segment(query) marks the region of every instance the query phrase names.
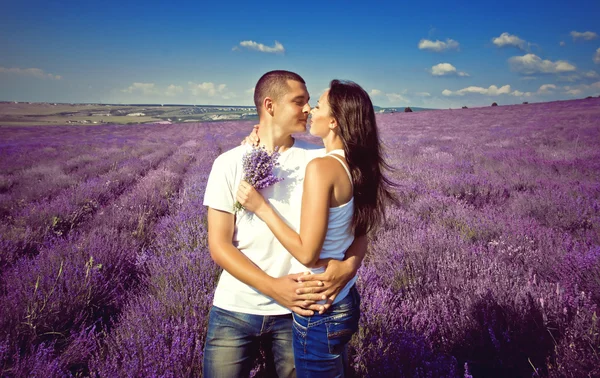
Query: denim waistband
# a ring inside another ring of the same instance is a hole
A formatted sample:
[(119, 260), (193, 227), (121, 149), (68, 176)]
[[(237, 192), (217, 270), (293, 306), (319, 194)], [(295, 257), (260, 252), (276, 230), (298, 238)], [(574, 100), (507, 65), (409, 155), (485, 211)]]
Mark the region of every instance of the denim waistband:
[(340, 319), (346, 316), (351, 312), (360, 310), (360, 296), (355, 285), (353, 285), (346, 296), (341, 301), (337, 302), (330, 307), (328, 311), (323, 314), (316, 313), (311, 316), (304, 316), (293, 313), (294, 321), (305, 327), (309, 325), (312, 327), (328, 321), (334, 320), (339, 317)]

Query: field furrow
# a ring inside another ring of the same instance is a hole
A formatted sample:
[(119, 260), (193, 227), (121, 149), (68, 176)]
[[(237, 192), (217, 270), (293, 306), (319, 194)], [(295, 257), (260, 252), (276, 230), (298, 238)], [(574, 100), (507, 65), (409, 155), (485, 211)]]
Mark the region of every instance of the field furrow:
[(68, 189), (53, 199), (32, 203), (15, 216), (10, 223), (3, 223), (0, 227), (0, 273), (5, 266), (11, 264), (22, 256), (35, 256), (43, 244), (56, 237), (60, 238), (64, 237), (91, 219), (98, 209), (110, 202), (163, 161), (173, 154), (175, 147), (168, 145), (153, 151), (139, 158), (131, 157), (121, 162), (116, 168), (101, 176), (92, 178), (72, 188)]
[(44, 200), (49, 201), (66, 189), (76, 186), (89, 179), (101, 176), (114, 169), (128, 158), (139, 158), (155, 150), (157, 146), (141, 146), (141, 148), (104, 148), (82, 153), (61, 163), (37, 165), (10, 176), (3, 175), (0, 179), (10, 188), (0, 195), (0, 221), (11, 222), (11, 218), (33, 202), (38, 202)]
[[(369, 251), (359, 271), (357, 284), (361, 297), (361, 325), (349, 344), (350, 375), (364, 377), (521, 377), (600, 376), (600, 342), (598, 314), (600, 293), (600, 98), (548, 103), (377, 115), (377, 122), (387, 161), (393, 168), (389, 175), (397, 185), (398, 204), (388, 206), (385, 226), (370, 235)], [(219, 269), (211, 260), (207, 245), (206, 209), (202, 204), (206, 181), (215, 157), (240, 143), (252, 128), (252, 122), (224, 122), (220, 123), (123, 127), (55, 128), (41, 142), (30, 128), (3, 128), (3, 144), (17, 160), (11, 165), (6, 148), (0, 151), (3, 178), (13, 177), (10, 188), (27, 187), (25, 171), (53, 160), (66, 173), (78, 175), (103, 164), (70, 152), (60, 165), (60, 140), (83, 141), (90, 151), (102, 151), (102, 145), (134, 152), (153, 147), (152, 153), (117, 159), (109, 171), (53, 193), (48, 199), (21, 204), (0, 227), (2, 256), (14, 251), (2, 277), (0, 292), (0, 376), (200, 376), (207, 317)], [(264, 376), (264, 359), (253, 369), (255, 376)], [(18, 258), (27, 254), (27, 245), (33, 245), (33, 258)], [(31, 155), (16, 153), (29, 142)], [(50, 186), (59, 184), (44, 180)]]
[[(206, 209), (202, 204), (206, 182), (212, 162), (217, 155), (217, 146), (212, 144), (202, 151), (203, 159), (199, 159), (189, 172), (181, 191), (180, 199), (172, 213), (164, 217), (157, 223), (156, 236), (150, 248), (146, 249), (138, 260), (146, 273), (143, 280), (143, 289), (127, 303), (117, 324), (102, 341), (101, 346), (95, 353), (90, 366), (92, 372), (101, 376), (120, 376), (124, 374), (141, 375), (153, 374), (186, 377), (200, 376), (201, 372), (202, 350), (209, 307), (219, 270), (213, 262), (207, 249), (206, 231)], [(155, 345), (151, 352), (145, 347), (150, 344)]]
[[(10, 316), (5, 317), (1, 329), (13, 331), (4, 336), (11, 341), (8, 346), (13, 350), (22, 344), (37, 345), (54, 345), (57, 351), (69, 350), (79, 335), (93, 325), (105, 327), (120, 310), (139, 280), (140, 268), (137, 263), (139, 256), (152, 242), (154, 225), (167, 211), (171, 202), (176, 201), (184, 175), (189, 165), (194, 162), (200, 151), (199, 146), (179, 147), (171, 157), (149, 172), (137, 183), (112, 203), (107, 205), (96, 215), (87, 228), (43, 248), (35, 259), (19, 261), (4, 274), (5, 282), (0, 302), (3, 308), (11, 309)], [(62, 360), (70, 369), (86, 369), (80, 366), (82, 355), (76, 361)], [(58, 284), (62, 290), (56, 290)]]

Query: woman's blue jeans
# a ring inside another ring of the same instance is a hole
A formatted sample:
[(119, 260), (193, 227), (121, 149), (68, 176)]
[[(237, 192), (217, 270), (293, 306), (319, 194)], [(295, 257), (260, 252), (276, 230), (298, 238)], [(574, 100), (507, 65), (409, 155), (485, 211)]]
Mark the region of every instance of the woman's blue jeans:
[(358, 329), (360, 314), (360, 299), (357, 288), (353, 287), (346, 297), (334, 305), (323, 315), (318, 314), (308, 317), (301, 316), (295, 313), (293, 315), (293, 336), (294, 358), (297, 378), (312, 377), (342, 377), (346, 376), (347, 364), (346, 347), (352, 336)]

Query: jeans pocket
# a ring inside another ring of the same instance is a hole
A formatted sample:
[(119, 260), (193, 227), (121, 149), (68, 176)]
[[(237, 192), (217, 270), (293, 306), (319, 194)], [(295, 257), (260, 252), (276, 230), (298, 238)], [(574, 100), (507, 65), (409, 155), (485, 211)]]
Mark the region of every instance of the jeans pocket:
[(303, 325), (295, 319), (294, 319), (292, 323), (292, 327), (293, 331), (298, 333), (302, 338), (306, 337), (307, 329), (308, 328), (304, 325)]
[(359, 310), (354, 310), (349, 312), (346, 316), (340, 318), (336, 316), (336, 319), (326, 322), (327, 335), (329, 352), (331, 354), (342, 354), (346, 345), (350, 340), (353, 334), (358, 330), (359, 316)]

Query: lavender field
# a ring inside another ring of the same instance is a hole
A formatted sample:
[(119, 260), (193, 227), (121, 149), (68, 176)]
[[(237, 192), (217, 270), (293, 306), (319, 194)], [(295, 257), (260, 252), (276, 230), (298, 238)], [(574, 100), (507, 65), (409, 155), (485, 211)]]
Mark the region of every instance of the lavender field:
[[(600, 98), (549, 103), (378, 115), (378, 120), (389, 161), (394, 167), (400, 205), (389, 209), (387, 225), (372, 237), (369, 252), (359, 273), (362, 313), (360, 329), (351, 342), (350, 359), (354, 376), (363, 377), (600, 377), (600, 157)], [(0, 131), (0, 377), (53, 377), (76, 376), (111, 377), (200, 377), (207, 316), (219, 271), (208, 254), (206, 236), (206, 210), (202, 205), (205, 184), (215, 156), (239, 143), (251, 128), (252, 121), (171, 125), (2, 127)], [(264, 377), (268, 369), (259, 361), (253, 374)]]

